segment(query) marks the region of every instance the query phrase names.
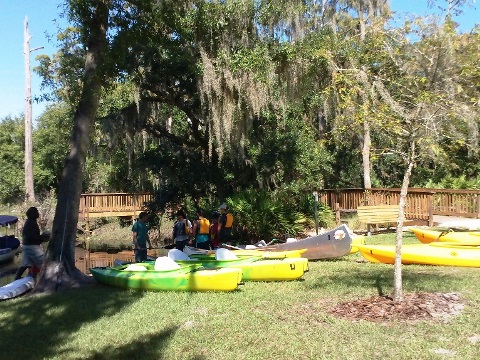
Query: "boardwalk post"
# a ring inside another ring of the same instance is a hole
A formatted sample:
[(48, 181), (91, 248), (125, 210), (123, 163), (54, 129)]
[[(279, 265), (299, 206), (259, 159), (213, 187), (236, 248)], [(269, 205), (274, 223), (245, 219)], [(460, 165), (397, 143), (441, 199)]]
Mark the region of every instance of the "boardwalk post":
[(433, 209), (434, 193), (430, 193), (429, 195), (428, 193), (428, 226), (431, 227), (434, 225), (433, 220)]
[(86, 259), (85, 273), (87, 273), (89, 268), (91, 267), (90, 248), (90, 238), (91, 237), (87, 236), (86, 241), (86, 252), (85, 261)]
[(477, 209), (476, 209), (477, 211), (476, 219), (477, 217), (477, 219), (480, 218), (480, 193), (478, 193), (477, 196), (477, 207), (476, 205)]
[(335, 212), (336, 224), (339, 225), (340, 225), (341, 219), (340, 210), (340, 206), (338, 202), (336, 203), (335, 204)]

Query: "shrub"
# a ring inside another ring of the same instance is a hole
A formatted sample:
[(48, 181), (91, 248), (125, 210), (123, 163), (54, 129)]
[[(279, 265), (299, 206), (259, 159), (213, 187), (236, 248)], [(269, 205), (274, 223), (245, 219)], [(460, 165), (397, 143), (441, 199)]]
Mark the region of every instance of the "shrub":
[(235, 216), (235, 238), (243, 242), (249, 242), (263, 239), (280, 238), (284, 238), (297, 235), (303, 233), (308, 223), (308, 219), (302, 212), (295, 209), (290, 204), (283, 202), (273, 193), (262, 191), (247, 190), (232, 197), (226, 200), (228, 204)]

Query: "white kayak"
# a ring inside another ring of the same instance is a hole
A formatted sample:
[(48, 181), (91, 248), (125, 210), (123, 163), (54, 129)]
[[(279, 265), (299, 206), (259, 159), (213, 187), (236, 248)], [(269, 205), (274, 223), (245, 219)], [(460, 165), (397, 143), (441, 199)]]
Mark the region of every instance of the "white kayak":
[(0, 288), (0, 300), (5, 300), (17, 297), (25, 293), (30, 290), (34, 287), (35, 282), (34, 278), (30, 276), (27, 276), (20, 279), (14, 281)]

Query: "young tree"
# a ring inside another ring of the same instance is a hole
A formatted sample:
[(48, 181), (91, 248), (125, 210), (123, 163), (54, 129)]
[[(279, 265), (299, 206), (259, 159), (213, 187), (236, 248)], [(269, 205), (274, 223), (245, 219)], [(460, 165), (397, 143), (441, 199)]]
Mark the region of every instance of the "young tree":
[[(439, 146), (441, 139), (452, 134), (447, 130), (454, 118), (456, 122), (465, 122), (466, 116), (456, 111), (459, 105), (457, 92), (461, 87), (456, 60), (453, 54), (453, 45), (458, 36), (455, 32), (452, 21), (448, 17), (440, 27), (435, 21), (427, 22), (423, 19), (419, 19), (415, 22), (406, 24), (404, 31), (399, 30), (395, 33), (397, 41), (395, 47), (390, 47), (393, 67), (389, 76), (377, 77), (375, 85), (384, 102), (389, 105), (391, 113), (384, 123), (384, 131), (389, 134), (390, 142), (389, 149), (403, 159), (405, 166), (405, 171), (400, 196), (400, 209), (396, 237), (395, 276), (394, 300), (401, 301), (403, 297), (401, 255), (403, 219), (406, 205), (407, 192), (413, 167), (433, 158), (443, 149)], [(407, 40), (413, 36), (417, 41), (411, 43)]]

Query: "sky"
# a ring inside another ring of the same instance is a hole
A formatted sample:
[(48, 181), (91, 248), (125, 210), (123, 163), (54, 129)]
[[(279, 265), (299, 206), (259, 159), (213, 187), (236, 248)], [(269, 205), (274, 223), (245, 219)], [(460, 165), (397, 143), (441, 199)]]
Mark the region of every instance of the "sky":
[[(25, 62), (23, 53), (24, 31), (24, 19), (28, 17), (30, 39), (30, 48), (44, 47), (44, 49), (31, 51), (30, 62), (31, 70), (39, 63), (34, 59), (39, 54), (53, 55), (56, 51), (56, 44), (49, 40), (49, 36), (56, 34), (56, 23), (63, 27), (67, 24), (59, 15), (60, 11), (58, 7), (62, 2), (61, 0), (0, 0), (0, 45), (1, 49), (0, 58), (0, 120), (8, 116), (22, 116), (25, 109)], [(401, 18), (407, 16), (408, 13), (422, 16), (431, 14), (438, 10), (427, 7), (427, 0), (390, 0), (391, 9)], [(475, 3), (473, 7), (466, 7), (463, 15), (454, 18), (460, 25), (460, 30), (465, 33), (472, 29), (475, 24), (480, 23), (480, 4)], [(32, 99), (42, 94), (40, 87), (41, 79), (32, 71), (31, 72)], [(32, 102), (32, 112), (34, 121), (44, 110), (47, 104)], [(444, 4), (444, 0), (436, 2)]]

